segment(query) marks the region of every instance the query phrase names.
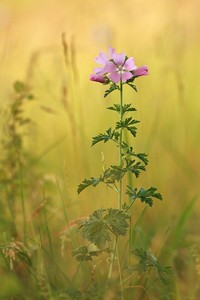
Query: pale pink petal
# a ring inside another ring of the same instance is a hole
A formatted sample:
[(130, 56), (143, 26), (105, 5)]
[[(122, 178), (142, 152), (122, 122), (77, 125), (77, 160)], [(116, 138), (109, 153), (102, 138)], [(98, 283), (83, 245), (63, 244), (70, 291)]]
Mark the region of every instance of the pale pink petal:
[(107, 63), (104, 69), (105, 73), (111, 73), (116, 71), (117, 69), (116, 65), (111, 61), (107, 62)]
[(148, 67), (147, 66), (143, 66), (141, 67), (140, 67), (135, 70), (134, 69), (133, 76), (135, 77), (148, 75), (149, 74), (148, 71)]
[(99, 74), (99, 75), (104, 73), (104, 67), (97, 67), (99, 68), (94, 68), (94, 73)]
[(124, 64), (125, 58), (125, 53), (121, 52), (123, 53), (118, 54), (114, 53), (113, 55), (113, 59), (114, 63), (118, 66), (122, 66)]
[(122, 81), (125, 82), (133, 77), (133, 74), (130, 72), (124, 72), (121, 77), (122, 77)]
[(108, 60), (109, 62), (109, 59), (106, 54), (102, 51), (100, 51), (99, 56), (94, 59), (97, 63), (105, 65)]
[(116, 72), (111, 73), (108, 77), (115, 83), (118, 83), (120, 80), (120, 74)]
[(133, 57), (131, 57), (127, 59), (124, 64), (123, 68), (129, 71), (134, 70), (137, 68), (134, 63), (134, 61)]
[(111, 47), (109, 47), (108, 52), (108, 53), (110, 57), (110, 59), (113, 59), (113, 55), (116, 54), (115, 49)]

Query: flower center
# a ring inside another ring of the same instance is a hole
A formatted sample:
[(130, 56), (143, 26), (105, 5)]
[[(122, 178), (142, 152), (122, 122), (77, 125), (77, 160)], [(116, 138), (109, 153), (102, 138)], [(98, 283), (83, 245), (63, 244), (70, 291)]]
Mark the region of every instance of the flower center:
[(118, 73), (122, 75), (125, 71), (126, 73), (126, 70), (122, 67), (124, 66), (119, 66), (118, 69)]

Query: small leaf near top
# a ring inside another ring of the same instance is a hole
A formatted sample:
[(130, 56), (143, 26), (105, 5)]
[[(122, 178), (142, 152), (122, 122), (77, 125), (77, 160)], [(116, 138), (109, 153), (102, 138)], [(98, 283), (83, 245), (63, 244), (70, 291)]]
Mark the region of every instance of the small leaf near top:
[[(133, 104), (124, 104), (122, 107), (122, 115), (123, 115), (128, 112), (132, 111), (136, 111), (137, 110), (133, 107), (130, 106)], [(118, 104), (114, 104), (113, 106), (109, 107), (106, 108), (110, 110), (117, 111), (119, 114), (120, 112), (120, 105)]]
[(118, 89), (119, 91), (119, 86), (114, 83), (110, 86), (110, 88), (105, 91), (104, 98), (108, 96), (112, 91), (113, 93), (113, 91)]
[(127, 186), (126, 194), (130, 196), (129, 197), (131, 201), (135, 201), (136, 199), (140, 199), (142, 203), (144, 203), (143, 202), (147, 204), (151, 207), (153, 204), (153, 199), (151, 198), (156, 198), (160, 200), (162, 200), (162, 196), (161, 194), (156, 192), (158, 190), (154, 187), (152, 187), (148, 189), (141, 188), (137, 193), (137, 188), (132, 188), (129, 186)]
[(98, 178), (94, 178), (92, 177), (88, 179), (84, 179), (84, 181), (80, 183), (77, 190), (78, 194), (79, 194), (86, 188), (92, 185), (94, 188), (100, 181), (100, 179)]
[(137, 92), (137, 89), (135, 85), (130, 82), (127, 82), (128, 85)]
[(113, 129), (109, 128), (106, 132), (105, 134), (101, 134), (101, 133), (98, 135), (92, 138), (93, 139), (92, 142), (92, 146), (93, 146), (99, 142), (103, 141), (105, 143), (110, 140), (112, 140), (113, 136), (115, 132), (111, 130)]

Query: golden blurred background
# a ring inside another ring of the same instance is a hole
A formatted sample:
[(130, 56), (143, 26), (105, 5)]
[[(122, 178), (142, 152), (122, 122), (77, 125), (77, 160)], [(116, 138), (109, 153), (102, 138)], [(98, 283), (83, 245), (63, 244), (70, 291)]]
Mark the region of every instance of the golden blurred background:
[[(123, 51), (129, 56), (134, 56), (137, 66), (148, 65), (150, 76), (138, 78), (136, 82), (138, 94), (126, 89), (126, 102), (133, 101), (137, 111), (136, 116), (140, 121), (138, 135), (133, 144), (137, 151), (148, 153), (150, 162), (146, 172), (137, 180), (136, 185), (157, 186), (164, 197), (163, 203), (155, 203), (154, 207), (148, 210), (146, 227), (150, 223), (157, 227), (157, 234), (152, 243), (160, 243), (167, 229), (172, 227), (185, 207), (194, 197), (198, 197), (200, 168), (199, 115), (200, 104), (199, 99), (200, 88), (199, 79), (200, 62), (199, 53), (200, 20), (199, 16), (200, 4), (199, 0), (139, 0), (82, 1), (56, 0), (3, 0), (0, 4), (0, 107), (2, 112), (12, 99), (12, 85), (15, 80), (28, 82), (36, 101), (29, 102), (26, 107), (26, 111), (34, 121), (27, 133), (26, 146), (36, 157), (40, 157), (49, 178), (53, 181), (58, 180), (65, 196), (71, 219), (89, 214), (95, 208), (115, 205), (115, 195), (104, 187), (90, 188), (79, 196), (76, 192), (77, 185), (85, 178), (98, 176), (102, 169), (102, 151), (108, 166), (117, 160), (111, 144), (100, 144), (91, 149), (91, 137), (113, 125), (115, 120), (114, 114), (105, 108), (118, 100), (117, 92), (103, 100), (105, 87), (89, 81), (89, 76), (96, 65), (94, 61), (100, 50), (107, 51), (108, 46), (115, 47), (117, 52)], [(188, 223), (188, 235), (199, 241), (197, 232), (200, 205), (196, 202), (192, 217)], [(62, 215), (56, 209), (52, 211), (52, 219), (59, 220), (59, 226), (64, 223)], [(59, 206), (58, 195), (54, 200), (55, 207)], [(139, 215), (139, 205), (134, 213)]]

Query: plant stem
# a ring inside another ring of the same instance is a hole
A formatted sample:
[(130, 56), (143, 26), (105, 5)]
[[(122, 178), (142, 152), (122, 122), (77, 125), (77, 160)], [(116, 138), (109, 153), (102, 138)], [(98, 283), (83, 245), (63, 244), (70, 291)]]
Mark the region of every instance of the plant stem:
[(110, 279), (112, 274), (113, 265), (116, 253), (117, 243), (117, 238), (116, 236), (115, 241), (113, 247), (113, 249), (111, 253), (111, 261), (109, 270), (108, 279)]
[(120, 284), (121, 296), (121, 300), (124, 300), (123, 291), (123, 284), (122, 279), (121, 268), (119, 256), (118, 249), (117, 245), (116, 247), (116, 251), (118, 264), (119, 274)]
[[(122, 78), (120, 81), (120, 122), (124, 121), (123, 120), (123, 87)], [(119, 146), (119, 166), (123, 165), (122, 164), (122, 146), (123, 136), (122, 127), (120, 131)], [(122, 189), (123, 183), (121, 178), (119, 182), (119, 186), (118, 203), (118, 208), (121, 209), (122, 207)]]
[[(117, 244), (118, 240), (117, 237), (116, 237), (111, 255), (111, 260), (108, 277), (110, 280), (112, 273), (113, 265), (116, 254), (117, 248)], [(124, 121), (123, 120), (123, 84), (121, 79), (120, 82), (120, 88), (119, 86), (120, 92), (120, 122)], [(121, 209), (122, 207), (122, 189), (123, 183), (121, 178), (119, 182), (118, 196), (118, 209)], [(122, 129), (123, 131), (122, 127), (120, 131), (119, 144), (119, 166), (123, 165), (122, 164), (122, 144), (123, 138)]]
[(20, 184), (20, 192), (22, 208), (23, 222), (23, 239), (25, 244), (26, 244), (27, 232), (27, 228), (26, 215), (26, 211), (24, 198), (23, 187), (22, 168), (20, 159), (20, 155), (19, 151), (17, 151), (18, 155), (19, 174)]

